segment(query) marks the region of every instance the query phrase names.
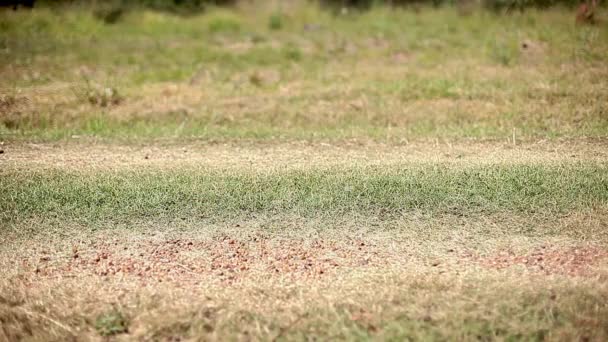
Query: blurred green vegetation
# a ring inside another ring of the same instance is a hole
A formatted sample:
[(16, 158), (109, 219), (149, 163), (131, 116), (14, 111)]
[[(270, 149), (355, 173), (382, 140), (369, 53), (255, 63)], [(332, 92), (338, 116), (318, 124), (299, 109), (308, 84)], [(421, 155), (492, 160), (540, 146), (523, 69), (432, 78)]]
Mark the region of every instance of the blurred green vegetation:
[(575, 26), (573, 11), (562, 8), (530, 9), (510, 16), (480, 9), (464, 15), (452, 7), (423, 6), (418, 10), (383, 6), (337, 15), (305, 0), (288, 3), (243, 2), (234, 7), (213, 7), (189, 17), (151, 10), (129, 11), (109, 19), (87, 7), (74, 6), (61, 11), (43, 6), (25, 11), (0, 10), (0, 137), (60, 139), (74, 135), (116, 138), (336, 138), (370, 137), (376, 139), (488, 137), (521, 137), (606, 136), (608, 129), (607, 85), (608, 26)]
[(529, 7), (544, 8), (556, 5), (575, 5), (581, 2), (578, 0), (477, 0), (479, 1), (471, 0), (320, 0), (321, 4), (332, 7), (342, 7), (351, 8), (368, 9), (374, 6), (382, 6), (386, 5), (395, 6), (408, 6), (425, 4), (437, 6), (442, 5), (462, 5), (469, 2), (474, 2), (482, 5), (488, 8), (495, 9), (504, 9), (509, 10), (520, 9)]
[[(427, 5), (438, 6), (445, 5), (463, 7), (461, 6), (479, 5), (492, 10), (503, 11), (507, 12), (531, 7), (538, 8), (546, 8), (557, 5), (574, 6), (582, 2), (578, 0), (307, 0), (311, 3), (315, 3), (338, 12), (345, 9), (356, 9), (360, 10), (369, 9), (376, 6), (414, 6)], [(240, 0), (50, 0), (24, 1), (15, 0), (11, 1), (4, 1), (8, 4), (22, 3), (27, 5), (34, 3), (38, 6), (54, 7), (75, 6), (96, 8), (113, 13), (113, 16), (125, 10), (139, 8), (167, 11), (184, 14), (192, 14), (210, 7), (223, 6), (232, 6), (237, 4)]]
[(71, 6), (97, 8), (104, 10), (115, 10), (119, 9), (123, 10), (134, 9), (149, 9), (174, 12), (181, 14), (187, 14), (199, 11), (211, 6), (230, 6), (236, 4), (237, 0), (38, 0), (35, 5), (46, 7), (60, 7)]

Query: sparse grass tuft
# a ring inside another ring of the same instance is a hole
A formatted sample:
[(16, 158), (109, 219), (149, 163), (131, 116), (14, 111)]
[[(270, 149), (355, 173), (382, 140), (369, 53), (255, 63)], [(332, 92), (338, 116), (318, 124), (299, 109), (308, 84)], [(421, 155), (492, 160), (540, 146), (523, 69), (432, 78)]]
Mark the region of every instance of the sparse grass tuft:
[(95, 321), (95, 328), (100, 335), (105, 336), (110, 336), (125, 333), (127, 333), (129, 324), (127, 319), (120, 310), (114, 308), (113, 310), (103, 313), (98, 316)]
[(510, 41), (492, 40), (489, 44), (488, 50), (489, 55), (491, 59), (500, 64), (507, 67), (516, 64), (519, 57), (519, 42), (515, 41)]
[(218, 10), (208, 15), (209, 16), (206, 18), (208, 31), (212, 33), (238, 33), (241, 29), (241, 21), (239, 17), (229, 12), (225, 11), (220, 11)]

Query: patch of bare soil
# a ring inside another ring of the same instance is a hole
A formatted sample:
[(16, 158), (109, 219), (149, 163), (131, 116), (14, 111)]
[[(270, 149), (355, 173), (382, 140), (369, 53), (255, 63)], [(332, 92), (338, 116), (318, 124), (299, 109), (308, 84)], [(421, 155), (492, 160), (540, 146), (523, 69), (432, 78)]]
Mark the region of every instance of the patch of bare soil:
[(34, 282), (41, 277), (79, 277), (85, 275), (91, 275), (101, 277), (126, 277), (139, 279), (144, 283), (152, 283), (168, 281), (192, 285), (211, 278), (229, 284), (236, 282), (253, 274), (264, 274), (295, 279), (312, 279), (331, 274), (340, 269), (348, 269), (382, 265), (385, 259), (375, 247), (366, 242), (354, 240), (341, 243), (321, 239), (307, 240), (288, 239), (280, 240), (273, 240), (263, 237), (254, 237), (247, 239), (235, 239), (228, 236), (223, 236), (208, 240), (176, 239), (162, 241), (143, 240), (134, 245), (125, 243), (118, 240), (92, 242), (88, 245), (73, 246), (71, 250), (64, 253), (52, 253), (43, 249), (21, 260), (23, 271), (21, 277)]
[[(228, 285), (262, 277), (296, 280), (321, 280), (346, 272), (369, 269), (390, 268), (401, 264), (404, 260), (425, 259), (423, 255), (416, 256), (402, 249), (393, 250), (378, 242), (355, 239), (336, 240), (320, 238), (270, 238), (256, 234), (238, 238), (227, 235), (204, 238), (185, 237), (156, 240), (150, 238), (128, 241), (119, 238), (99, 239), (54, 251), (41, 247), (32, 249), (17, 258), (18, 263), (16, 275), (22, 280), (35, 286), (36, 282), (45, 279), (91, 277), (108, 280), (132, 279), (143, 285), (166, 282), (187, 286), (216, 282)], [(489, 255), (466, 253), (455, 259), (456, 265), (448, 261), (454, 255), (446, 256), (447, 265), (455, 271), (475, 265), (490, 269), (505, 270), (515, 266), (522, 266), (530, 271), (546, 275), (562, 275), (574, 277), (593, 277), (595, 267), (608, 260), (608, 249), (593, 246), (575, 247), (541, 246), (526, 254), (505, 250)], [(448, 271), (442, 267), (441, 273)]]
[(594, 267), (607, 260), (608, 256), (608, 250), (594, 246), (561, 248), (548, 246), (542, 246), (527, 254), (519, 254), (512, 251), (501, 251), (493, 255), (483, 257), (477, 256), (472, 256), (471, 259), (483, 266), (488, 268), (500, 270), (515, 266), (523, 266), (529, 270), (539, 272), (548, 275), (554, 274), (572, 276), (592, 276)]

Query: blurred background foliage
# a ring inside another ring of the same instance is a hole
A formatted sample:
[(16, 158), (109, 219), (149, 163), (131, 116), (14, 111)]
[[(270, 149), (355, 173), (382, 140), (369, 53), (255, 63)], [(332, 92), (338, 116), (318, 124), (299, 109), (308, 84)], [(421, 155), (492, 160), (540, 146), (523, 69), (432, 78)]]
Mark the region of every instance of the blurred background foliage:
[[(226, 6), (233, 6), (240, 0), (36, 0), (1, 0), (0, 4), (5, 6), (22, 5), (27, 7), (31, 5), (52, 7), (73, 6), (84, 6), (94, 8), (98, 11), (107, 12), (110, 22), (121, 11), (142, 8), (172, 12), (182, 14), (189, 14), (204, 10), (209, 7)], [(414, 8), (421, 5), (428, 5), (439, 6), (446, 5), (462, 7), (469, 7), (473, 6), (482, 7), (492, 10), (507, 12), (529, 8), (546, 8), (558, 5), (571, 7), (580, 4), (584, 0), (309, 0), (315, 2), (328, 9), (338, 13), (350, 10), (365, 10), (375, 6), (410, 6)], [(290, 0), (280, 0), (275, 3), (289, 3)]]

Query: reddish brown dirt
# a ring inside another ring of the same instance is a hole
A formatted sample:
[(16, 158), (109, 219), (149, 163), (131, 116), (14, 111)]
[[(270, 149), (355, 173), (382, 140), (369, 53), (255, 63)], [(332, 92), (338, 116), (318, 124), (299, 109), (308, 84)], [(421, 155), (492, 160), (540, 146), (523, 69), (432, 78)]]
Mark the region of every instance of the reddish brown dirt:
[[(387, 250), (386, 245), (376, 245), (372, 242), (355, 239), (344, 240), (276, 238), (272, 239), (259, 235), (237, 238), (226, 235), (213, 238), (195, 239), (191, 238), (167, 239), (146, 238), (128, 241), (117, 238), (109, 239), (95, 239), (88, 243), (79, 243), (63, 249), (52, 251), (34, 248), (19, 260), (19, 278), (33, 285), (39, 280), (47, 278), (84, 277), (98, 277), (102, 279), (129, 279), (138, 281), (143, 285), (161, 282), (169, 282), (187, 285), (194, 285), (212, 280), (230, 284), (261, 276), (294, 279), (322, 279), (337, 272), (359, 270), (367, 268), (388, 267), (399, 262), (393, 251)], [(567, 247), (553, 246), (543, 246), (535, 249), (528, 253), (517, 253), (510, 250), (503, 250), (490, 255), (481, 255), (470, 253), (454, 257), (461, 268), (476, 264), (491, 269), (504, 270), (514, 266), (522, 266), (531, 271), (547, 275), (592, 276), (595, 267), (608, 260), (608, 249), (592, 246)]]
[(155, 282), (172, 281), (188, 283), (197, 283), (207, 277), (212, 277), (228, 283), (233, 283), (256, 271), (274, 275), (296, 278), (319, 278), (343, 268), (357, 268), (382, 265), (385, 260), (370, 243), (355, 240), (343, 243), (338, 243), (321, 239), (309, 240), (272, 240), (262, 237), (255, 237), (245, 240), (239, 240), (226, 236), (211, 240), (199, 240), (179, 239), (163, 241), (155, 241), (143, 240), (135, 244), (116, 241), (104, 242), (98, 241), (85, 246), (76, 246), (61, 255), (42, 251), (34, 256), (22, 260), (23, 269), (28, 271), (24, 276), (33, 280), (38, 277), (73, 277), (87, 275), (103, 277), (136, 277), (145, 282)]
[(572, 276), (589, 276), (593, 274), (593, 267), (608, 258), (608, 250), (594, 246), (562, 248), (547, 246), (542, 246), (527, 254), (518, 254), (511, 251), (501, 251), (496, 254), (484, 257), (476, 256), (470, 257), (475, 261), (485, 267), (495, 269), (504, 269), (518, 265), (524, 266), (530, 270), (540, 272), (549, 275), (556, 274)]

